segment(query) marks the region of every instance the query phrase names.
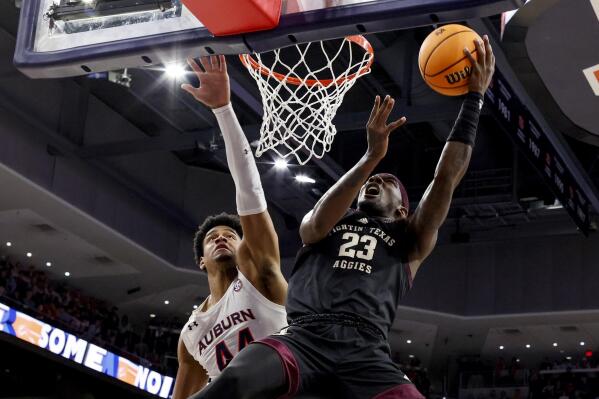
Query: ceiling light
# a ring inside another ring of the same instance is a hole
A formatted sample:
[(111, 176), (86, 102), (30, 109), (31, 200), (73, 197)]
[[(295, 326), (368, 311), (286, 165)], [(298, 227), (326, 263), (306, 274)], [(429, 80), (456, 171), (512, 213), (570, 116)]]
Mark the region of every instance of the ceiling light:
[(532, 346), (530, 344), (526, 344), (525, 346), (526, 348), (530, 348)]
[(280, 158), (280, 159), (275, 160), (274, 166), (276, 166), (274, 167), (281, 170), (286, 169), (287, 169), (288, 165), (288, 162), (284, 159)]
[(198, 307), (198, 305), (193, 305), (193, 309), (197, 309)]
[(501, 344), (499, 347), (500, 350), (503, 350), (504, 348), (503, 344), (502, 346)]
[(567, 360), (571, 360), (573, 358), (571, 356), (567, 356), (566, 358)]
[(53, 266), (52, 265), (52, 263), (50, 262), (46, 262), (46, 266), (49, 267)]
[(553, 345), (553, 347), (557, 347), (558, 345), (558, 343), (554, 342)]
[(517, 357), (516, 362), (520, 362), (520, 359), (518, 358)]
[(69, 273), (68, 271), (63, 274), (67, 277), (71, 276), (70, 275), (70, 271)]
[(584, 340), (583, 342), (582, 340), (580, 343), (580, 346), (584, 346), (585, 344)]
[(410, 354), (409, 357), (410, 358), (414, 358), (414, 355)]
[(170, 303), (169, 300), (165, 300), (164, 303), (166, 305), (168, 305)]
[(411, 344), (413, 342), (409, 339), (407, 340), (406, 341), (407, 344)]
[(298, 175), (296, 176), (295, 177), (296, 181), (300, 182), (301, 183), (307, 183), (314, 184), (316, 181), (313, 179), (307, 176), (303, 175)]
[(32, 257), (32, 253), (31, 252), (27, 252), (26, 255), (27, 257), (31, 258)]
[(165, 65), (165, 72), (168, 77), (172, 79), (181, 79), (186, 73), (185, 67), (181, 64), (175, 63), (171, 63), (173, 64), (169, 64)]
[(152, 313), (153, 314), (148, 315), (151, 317), (149, 318), (155, 318), (156, 316), (156, 315)]
[(6, 246), (9, 247), (13, 246), (12, 245), (12, 243), (10, 242), (6, 242)]

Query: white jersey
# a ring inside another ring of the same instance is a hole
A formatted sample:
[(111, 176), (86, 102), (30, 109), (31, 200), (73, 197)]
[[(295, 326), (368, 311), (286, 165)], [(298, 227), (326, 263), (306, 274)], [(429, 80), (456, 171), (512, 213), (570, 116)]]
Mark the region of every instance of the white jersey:
[(204, 313), (200, 307), (193, 312), (189, 320), (182, 329), (181, 338), (187, 350), (202, 366), (207, 372), (211, 379), (217, 377), (236, 354), (251, 342), (278, 332), (287, 325), (286, 312), (284, 306), (273, 303), (262, 295), (240, 271), (238, 276), (230, 285), (222, 298)]

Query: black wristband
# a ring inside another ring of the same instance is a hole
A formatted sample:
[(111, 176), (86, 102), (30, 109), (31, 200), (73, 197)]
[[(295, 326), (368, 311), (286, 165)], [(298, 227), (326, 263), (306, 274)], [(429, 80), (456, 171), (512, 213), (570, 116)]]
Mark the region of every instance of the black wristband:
[(462, 104), (461, 109), (447, 141), (456, 141), (464, 143), (471, 146), (474, 146), (479, 118), (483, 103), (484, 96), (477, 92), (469, 92), (466, 96)]

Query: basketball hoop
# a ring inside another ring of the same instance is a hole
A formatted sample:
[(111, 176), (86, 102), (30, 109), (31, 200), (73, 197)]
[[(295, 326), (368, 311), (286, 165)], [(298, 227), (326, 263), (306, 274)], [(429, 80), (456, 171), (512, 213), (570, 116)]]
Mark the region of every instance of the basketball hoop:
[[(339, 49), (332, 51), (327, 49), (324, 41), (296, 45), (292, 47), (254, 55), (246, 54), (240, 55), (240, 59), (257, 83), (261, 94), (264, 114), (256, 156), (260, 157), (266, 150), (273, 150), (283, 158), (294, 156), (302, 166), (313, 157), (322, 158), (330, 149), (337, 130), (332, 121), (347, 92), (360, 76), (370, 73), (370, 68), (374, 59), (374, 52), (370, 43), (361, 35), (345, 37)], [(311, 67), (306, 58), (311, 50), (310, 58), (320, 57), (322, 65)], [(282, 51), (295, 53), (296, 60), (289, 62), (282, 61)], [(356, 45), (365, 52), (358, 57), (354, 54)], [(313, 54), (316, 49), (318, 54)]]

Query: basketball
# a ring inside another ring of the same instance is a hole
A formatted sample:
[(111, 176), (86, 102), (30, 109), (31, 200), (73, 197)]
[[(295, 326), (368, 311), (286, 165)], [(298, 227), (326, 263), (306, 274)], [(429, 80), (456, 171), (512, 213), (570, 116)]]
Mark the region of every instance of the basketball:
[(447, 96), (459, 96), (467, 93), (471, 68), (471, 62), (462, 50), (466, 47), (476, 59), (477, 55), (474, 40), (482, 40), (478, 34), (466, 26), (455, 24), (450, 24), (438, 28), (429, 34), (422, 44), (420, 49), (418, 62), (420, 72), (424, 80), (434, 91)]

